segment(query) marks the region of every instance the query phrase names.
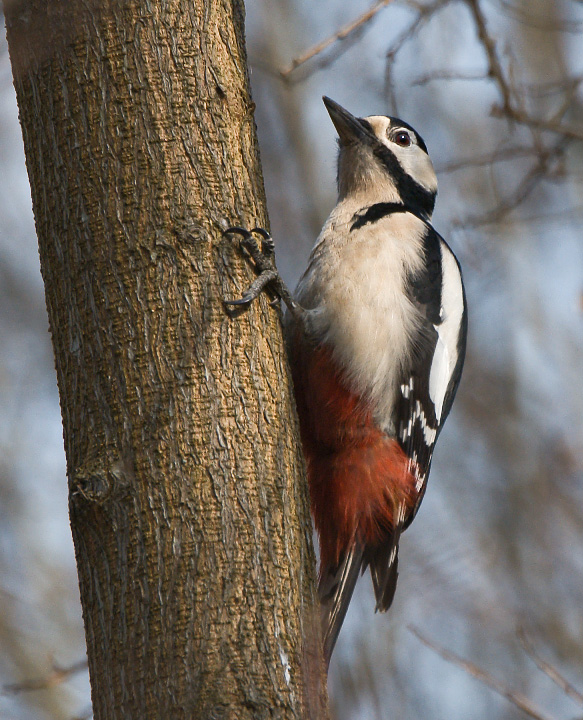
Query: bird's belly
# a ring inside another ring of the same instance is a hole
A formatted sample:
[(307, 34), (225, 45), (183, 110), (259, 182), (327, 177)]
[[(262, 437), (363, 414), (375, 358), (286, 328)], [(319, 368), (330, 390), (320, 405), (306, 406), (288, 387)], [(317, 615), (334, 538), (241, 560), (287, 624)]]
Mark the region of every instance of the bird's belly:
[[(413, 267), (413, 260), (385, 237), (373, 235), (372, 239), (344, 247), (336, 262), (321, 263), (311, 276), (307, 276), (301, 289), (308, 297), (300, 296), (299, 301), (308, 307), (315, 336), (332, 349), (333, 361), (340, 367), (348, 383), (359, 395), (370, 400), (377, 421), (390, 430), (389, 422), (403, 370), (410, 361), (412, 349), (411, 336), (423, 322), (418, 309), (403, 290), (408, 267)], [(312, 304), (312, 283), (318, 287), (317, 300)]]
[[(304, 452), (307, 460), (312, 510), (321, 541), (322, 557), (334, 563), (340, 551), (358, 533), (366, 544), (376, 544), (393, 529), (399, 519), (397, 515), (414, 505), (416, 490), (408, 459), (396, 440), (385, 433), (376, 421), (369, 402), (350, 389), (326, 345), (314, 347), (300, 337), (299, 331), (292, 346), (291, 362)], [(327, 547), (327, 537), (333, 543)]]

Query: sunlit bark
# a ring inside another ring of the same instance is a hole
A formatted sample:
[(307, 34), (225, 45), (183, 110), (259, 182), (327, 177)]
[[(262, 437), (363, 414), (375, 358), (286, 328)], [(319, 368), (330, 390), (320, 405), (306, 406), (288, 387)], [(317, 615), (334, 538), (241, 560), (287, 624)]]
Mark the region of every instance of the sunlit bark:
[(267, 220), (246, 67), (242, 2), (190, 0), (141, 1), (4, 0), (9, 46), (20, 112), (61, 401), (70, 493), (70, 516), (78, 564), (95, 718), (322, 718), (326, 713), (313, 578), (314, 561), (303, 468), (277, 311), (264, 299), (237, 317), (227, 315), (221, 298), (237, 294), (248, 280), (250, 270), (222, 231), (228, 224), (265, 225)]

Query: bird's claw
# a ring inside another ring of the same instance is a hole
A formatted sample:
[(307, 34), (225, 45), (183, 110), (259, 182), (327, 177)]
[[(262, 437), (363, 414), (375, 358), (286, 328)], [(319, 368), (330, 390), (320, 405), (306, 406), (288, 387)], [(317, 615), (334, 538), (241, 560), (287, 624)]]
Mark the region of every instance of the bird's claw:
[[(233, 300), (225, 300), (226, 305), (237, 306), (246, 305), (256, 299), (266, 286), (279, 280), (279, 275), (276, 268), (274, 255), (275, 245), (270, 235), (264, 228), (256, 227), (250, 230), (237, 226), (233, 226), (224, 231), (224, 234), (236, 234), (241, 235), (241, 245), (247, 252), (252, 259), (259, 274), (258, 276), (239, 299)], [(274, 307), (279, 301), (279, 292), (278, 297), (271, 303)], [(259, 235), (262, 239), (260, 247), (255, 235)]]
[[(225, 304), (231, 306), (243, 306), (247, 305), (257, 298), (267, 285), (271, 286), (277, 296), (269, 305), (276, 307), (282, 299), (294, 317), (299, 318), (303, 311), (293, 298), (278, 272), (275, 262), (275, 244), (271, 236), (264, 228), (256, 227), (250, 230), (238, 226), (234, 226), (224, 230), (224, 235), (231, 234), (241, 235), (241, 244), (253, 261), (259, 273), (257, 277), (246, 290), (241, 297), (235, 300), (224, 300)], [(261, 247), (256, 238), (257, 234), (261, 239)]]
[[(270, 269), (275, 269), (275, 261), (274, 257), (275, 249), (275, 244), (270, 234), (264, 228), (256, 227), (249, 230), (243, 227), (233, 226), (224, 231), (223, 235), (232, 234), (242, 235), (241, 244), (249, 254), (253, 260), (260, 273)], [(259, 235), (262, 239), (260, 247), (254, 235)]]

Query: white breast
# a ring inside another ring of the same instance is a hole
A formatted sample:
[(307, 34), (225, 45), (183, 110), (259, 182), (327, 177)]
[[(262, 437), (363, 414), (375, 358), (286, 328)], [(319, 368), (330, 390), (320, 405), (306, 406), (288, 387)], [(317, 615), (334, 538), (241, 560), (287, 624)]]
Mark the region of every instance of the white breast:
[(383, 422), (390, 416), (398, 386), (399, 372), (411, 353), (410, 332), (414, 332), (422, 322), (404, 290), (405, 275), (420, 268), (422, 261), (422, 239), (425, 229), (424, 223), (409, 213), (395, 213), (352, 232), (350, 228), (354, 214), (358, 208), (347, 200), (337, 206), (326, 223), (313, 251), (310, 264), (297, 289), (297, 298), (301, 305), (310, 311), (310, 322), (317, 337), (331, 346), (335, 358), (344, 371), (355, 390), (369, 398), (375, 406), (375, 414)]

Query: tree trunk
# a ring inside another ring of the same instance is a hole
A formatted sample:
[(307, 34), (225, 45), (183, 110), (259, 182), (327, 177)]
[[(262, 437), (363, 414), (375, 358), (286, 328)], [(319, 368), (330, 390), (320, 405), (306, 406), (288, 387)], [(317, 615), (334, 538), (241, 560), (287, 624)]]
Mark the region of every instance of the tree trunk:
[(252, 277), (233, 240), (221, 237), (227, 225), (265, 225), (267, 221), (243, 39), (243, 2), (235, 0), (4, 0), (9, 46), (23, 132), (60, 393), (70, 493), (70, 513), (85, 624), (95, 718), (325, 718), (326, 695), (319, 636), (319, 613), (314, 591), (314, 561), (304, 473), (277, 310), (264, 299), (236, 317), (227, 315), (221, 298), (237, 296)]

